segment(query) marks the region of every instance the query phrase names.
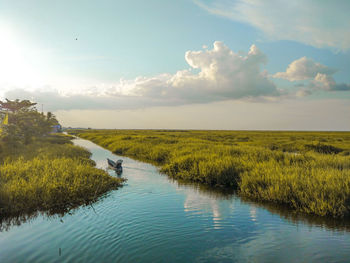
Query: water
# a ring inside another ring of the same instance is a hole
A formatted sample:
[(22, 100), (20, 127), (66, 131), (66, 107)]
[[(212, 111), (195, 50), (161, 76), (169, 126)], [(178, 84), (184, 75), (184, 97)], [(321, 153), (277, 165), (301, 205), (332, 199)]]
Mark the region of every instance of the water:
[[(154, 166), (123, 157), (117, 156), (86, 140), (76, 139), (75, 144), (83, 146), (91, 150), (98, 167), (106, 169), (106, 158), (124, 160), (123, 177), (129, 179), (124, 187), (112, 192), (92, 207), (84, 207), (62, 217), (53, 217), (39, 216), (17, 226), (12, 226), (6, 231), (0, 232), (0, 262), (350, 262), (350, 223), (346, 222), (301, 216), (284, 209), (244, 201), (234, 194), (197, 185), (178, 182), (158, 173)], [(114, 172), (110, 171), (112, 175), (116, 176)]]

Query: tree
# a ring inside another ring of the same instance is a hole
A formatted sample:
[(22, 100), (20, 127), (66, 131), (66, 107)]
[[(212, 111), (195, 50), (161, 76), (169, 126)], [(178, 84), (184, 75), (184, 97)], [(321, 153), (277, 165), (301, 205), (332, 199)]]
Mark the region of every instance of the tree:
[(17, 99), (13, 101), (6, 99), (6, 102), (0, 101), (0, 105), (2, 109), (8, 110), (11, 112), (17, 112), (21, 110), (26, 110), (33, 109), (33, 107), (38, 103), (33, 103), (28, 100), (24, 100), (20, 101), (21, 100)]
[(58, 120), (57, 120), (55, 115), (50, 112), (48, 112), (47, 115), (47, 120), (51, 125), (52, 126), (57, 125), (59, 124)]
[(39, 113), (35, 107), (36, 103), (33, 103), (28, 100), (23, 100), (21, 101), (17, 99), (13, 101), (6, 99), (6, 102), (0, 101), (1, 108), (8, 110), (10, 112), (9, 117), (8, 125), (3, 127), (2, 140), (4, 142), (8, 145), (12, 147), (16, 147), (22, 144), (28, 144), (37, 138), (38, 138), (47, 134), (51, 131), (53, 125), (57, 125), (58, 121), (52, 113), (48, 113), (47, 117), (43, 113)]

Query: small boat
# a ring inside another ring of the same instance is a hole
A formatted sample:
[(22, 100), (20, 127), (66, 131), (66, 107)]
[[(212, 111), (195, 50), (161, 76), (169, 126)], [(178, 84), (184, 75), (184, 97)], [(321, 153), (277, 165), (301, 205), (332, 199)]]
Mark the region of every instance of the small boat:
[(121, 167), (123, 160), (117, 160), (117, 162), (115, 162), (112, 160), (108, 158), (107, 157), (107, 161), (110, 168), (116, 171), (116, 172), (119, 176), (122, 172), (122, 165)]

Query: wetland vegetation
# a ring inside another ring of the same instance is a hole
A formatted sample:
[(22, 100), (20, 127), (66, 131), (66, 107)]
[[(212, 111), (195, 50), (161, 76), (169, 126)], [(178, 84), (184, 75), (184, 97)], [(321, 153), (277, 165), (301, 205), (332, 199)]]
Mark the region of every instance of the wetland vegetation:
[(174, 178), (189, 180), (210, 185), (236, 189), (241, 196), (253, 200), (287, 206), (297, 211), (321, 216), (338, 217), (348, 217), (350, 213), (350, 132), (289, 132), (255, 131), (197, 131), (175, 130), (72, 130), (70, 132), (100, 145), (117, 154), (127, 156), (157, 165), (161, 171)]
[(107, 172), (94, 167), (95, 163), (90, 159), (91, 153), (82, 147), (74, 146), (71, 141), (72, 137), (67, 135), (51, 133), (52, 125), (59, 123), (51, 113), (46, 115), (39, 113), (29, 101), (17, 101), (1, 102), (2, 108), (7, 110), (6, 125), (2, 125), (2, 131), (0, 137), (0, 221), (13, 217), (29, 216), (34, 213), (43, 212), (48, 214), (63, 213), (81, 205), (85, 205), (95, 201), (109, 190), (118, 188), (122, 184), (122, 179), (109, 176)]

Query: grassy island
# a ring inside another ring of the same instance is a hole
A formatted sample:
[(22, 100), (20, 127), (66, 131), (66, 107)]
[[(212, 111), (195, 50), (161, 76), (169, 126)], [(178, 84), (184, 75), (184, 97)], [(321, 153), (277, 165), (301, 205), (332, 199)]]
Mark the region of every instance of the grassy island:
[(148, 130), (83, 130), (74, 132), (79, 136), (92, 141), (116, 153), (158, 165), (161, 171), (172, 177), (196, 181), (205, 184), (236, 188), (241, 195), (257, 201), (270, 202), (286, 205), (298, 211), (322, 216), (341, 217), (348, 217), (350, 213), (350, 132), (282, 132), (260, 131), (214, 131)]
[(54, 116), (49, 114), (50, 118), (44, 114), (38, 113), (33, 107), (28, 105), (18, 110), (9, 111), (7, 124), (3, 126), (0, 141), (0, 219), (30, 215), (37, 212), (44, 212), (49, 214), (66, 212), (78, 206), (89, 204), (95, 201), (109, 190), (118, 188), (122, 184), (122, 179), (109, 176), (107, 172), (94, 167), (95, 163), (90, 159), (91, 153), (85, 149), (72, 144), (71, 137), (61, 134), (53, 134), (49, 132)]

